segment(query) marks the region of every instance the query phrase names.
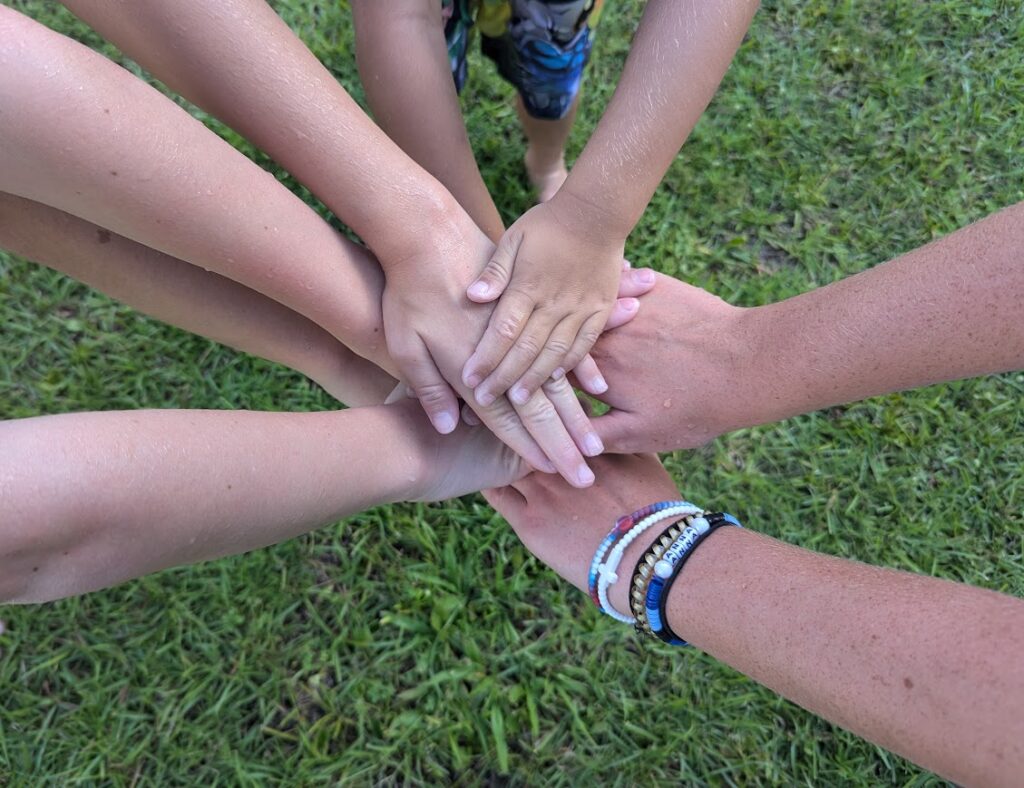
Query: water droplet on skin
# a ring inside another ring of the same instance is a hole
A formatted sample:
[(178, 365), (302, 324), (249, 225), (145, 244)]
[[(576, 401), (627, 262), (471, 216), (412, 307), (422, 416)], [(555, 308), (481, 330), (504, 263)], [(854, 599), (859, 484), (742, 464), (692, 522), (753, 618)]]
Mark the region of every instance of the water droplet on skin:
[(663, 408), (668, 409), (672, 407), (672, 398), (668, 398), (664, 400), (663, 404)]

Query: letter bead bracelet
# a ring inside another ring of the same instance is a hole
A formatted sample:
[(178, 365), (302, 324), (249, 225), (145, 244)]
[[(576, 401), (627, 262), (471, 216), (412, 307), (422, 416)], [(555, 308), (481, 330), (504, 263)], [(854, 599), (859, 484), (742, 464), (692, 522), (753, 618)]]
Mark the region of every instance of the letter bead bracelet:
[(690, 645), (669, 628), (666, 612), (667, 602), (673, 584), (689, 558), (700, 544), (718, 528), (729, 525), (742, 527), (739, 521), (730, 514), (719, 512), (710, 513), (706, 512), (700, 517), (692, 518), (686, 526), (674, 533), (672, 527), (663, 533), (639, 560), (634, 571), (629, 600), (636, 622), (637, 631), (650, 635), (670, 645), (685, 646)]

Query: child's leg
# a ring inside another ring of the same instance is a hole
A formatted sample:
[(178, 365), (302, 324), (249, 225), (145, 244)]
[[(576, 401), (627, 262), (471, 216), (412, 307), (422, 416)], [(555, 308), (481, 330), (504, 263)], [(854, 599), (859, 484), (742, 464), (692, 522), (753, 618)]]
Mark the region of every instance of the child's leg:
[(292, 367), (316, 381), (341, 402), (355, 406), (381, 403), (396, 384), (393, 378), (374, 364), (355, 354), (317, 325), (279, 303), (237, 283), (134, 242), (105, 229), (39, 203), (0, 192), (0, 247), (69, 275), (153, 317), (241, 350)]
[(55, 207), (143, 244), (251, 287), (313, 320), (359, 354), (379, 364), (389, 365), (381, 324), (382, 273), (370, 254), (344, 239), (280, 183), (162, 95), (105, 58), (0, 5), (0, 107), (0, 190)]
[(539, 202), (545, 202), (555, 195), (568, 176), (565, 160), (565, 146), (572, 129), (578, 105), (578, 95), (565, 116), (559, 119), (551, 120), (532, 117), (525, 107), (521, 96), (517, 96), (516, 107), (528, 144), (524, 160), (526, 171), (531, 184), (536, 191)]
[(553, 197), (568, 175), (564, 160), (564, 149), (575, 118), (582, 74), (590, 55), (594, 27), (602, 4), (593, 0), (569, 0), (555, 4), (538, 3), (534, 0), (507, 0), (506, 4), (494, 8), (482, 7), (480, 13), (483, 52), (495, 62), (502, 76), (518, 89), (517, 109), (529, 144), (525, 159), (526, 170), (541, 203)]

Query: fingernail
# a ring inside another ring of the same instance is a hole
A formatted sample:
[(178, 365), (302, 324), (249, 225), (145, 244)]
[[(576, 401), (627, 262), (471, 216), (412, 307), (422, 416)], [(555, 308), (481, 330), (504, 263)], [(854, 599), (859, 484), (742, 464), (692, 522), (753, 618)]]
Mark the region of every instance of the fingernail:
[(551, 377), (556, 380), (562, 379), (565, 375), (565, 370), (561, 367), (557, 367), (552, 373)]
[(475, 373), (463, 378), (463, 381), (466, 386), (471, 389), (475, 389), (482, 381), (482, 379), (479, 374)]
[(456, 422), (450, 413), (444, 412), (435, 415), (433, 421), (436, 429), (443, 434), (449, 434), (456, 428)]
[(583, 442), (585, 451), (587, 455), (592, 457), (600, 455), (604, 450), (603, 444), (599, 437), (596, 433), (588, 433), (584, 438)]
[(528, 390), (525, 387), (517, 386), (510, 393), (510, 398), (515, 404), (522, 405), (528, 401), (530, 395)]
[(485, 282), (480, 281), (472, 284), (468, 291), (469, 295), (479, 297), (486, 297), (490, 291), (490, 286)]
[(595, 393), (605, 393), (609, 388), (607, 383), (603, 376), (598, 374), (591, 380), (591, 390)]
[(483, 407), (490, 406), (496, 399), (495, 395), (488, 391), (482, 392), (475, 392), (474, 397), (478, 404)]
[(633, 274), (635, 281), (645, 284), (652, 284), (655, 280), (655, 273), (649, 269), (638, 269)]
[(577, 471), (577, 480), (580, 486), (587, 487), (594, 483), (595, 477), (590, 468), (584, 465)]
[(622, 307), (629, 312), (634, 312), (638, 310), (639, 306), (639, 300), (635, 298), (626, 298), (622, 300)]

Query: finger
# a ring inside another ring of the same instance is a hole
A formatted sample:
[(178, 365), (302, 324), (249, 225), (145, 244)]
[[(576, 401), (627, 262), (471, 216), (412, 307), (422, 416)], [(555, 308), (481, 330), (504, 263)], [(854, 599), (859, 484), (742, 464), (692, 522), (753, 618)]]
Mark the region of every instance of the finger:
[(461, 409), (462, 419), (465, 424), (472, 427), (481, 425), (481, 421), (474, 411), (470, 408), (468, 404), (464, 404)]
[(630, 261), (624, 258), (622, 262), (623, 263), (622, 267), (624, 271), (625, 270), (630, 269), (631, 265)]
[(620, 454), (638, 451), (638, 441), (643, 441), (637, 434), (638, 428), (635, 417), (626, 412), (613, 409), (606, 414), (593, 420), (592, 424), (595, 430), (602, 440), (606, 452)]
[(435, 429), (442, 434), (451, 433), (457, 426), (459, 415), (458, 399), (452, 389), (442, 376), (424, 344), (417, 340), (417, 346), (395, 354), (395, 360), (408, 384), (415, 394)]
[(638, 313), (640, 305), (639, 299), (635, 298), (620, 298), (616, 300), (611, 313), (604, 327), (604, 331), (608, 331), (625, 324), (632, 320)]
[(523, 405), (529, 398), (530, 392), (509, 392), (510, 387), (527, 371), (545, 349), (548, 344), (552, 344), (552, 351), (562, 358), (569, 349), (573, 340), (562, 338), (552, 338), (552, 332), (556, 325), (551, 316), (538, 310), (534, 312), (523, 331), (492, 373), (475, 389), (474, 396), (477, 402), (487, 402), (507, 392), (515, 405)]
[(500, 296), (510, 281), (516, 258), (522, 239), (522, 234), (518, 229), (514, 228), (506, 232), (500, 240), (490, 260), (476, 280), (467, 289), (467, 295), (470, 300), (479, 303), (491, 302)]
[(502, 397), (486, 408), (479, 408), (475, 411), (483, 424), (491, 430), (495, 436), (523, 458), (531, 467), (546, 473), (555, 473), (557, 469), (553, 462), (535, 439), (527, 426), (507, 398)]
[(589, 394), (596, 396), (605, 393), (608, 389), (608, 385), (593, 357), (588, 354), (573, 371), (580, 388)]
[(653, 270), (645, 268), (625, 270), (621, 273), (617, 297), (621, 298), (628, 297), (638, 297), (651, 291), (657, 283), (657, 277)]
[(574, 318), (566, 318), (554, 328), (541, 352), (523, 375), (514, 383), (509, 393), (510, 399), (515, 403), (523, 403), (558, 370), (557, 378), (564, 378), (566, 368), (563, 364), (567, 349), (571, 347), (575, 340), (577, 332)]
[(555, 376), (558, 377), (565, 374), (565, 370), (575, 369), (591, 349), (604, 329), (607, 319), (603, 313), (596, 313), (586, 320), (579, 329), (570, 349), (565, 355), (563, 360), (564, 366), (559, 370), (561, 374)]
[(577, 446), (585, 456), (592, 457), (600, 455), (604, 450), (603, 443), (594, 428), (580, 400), (566, 377), (555, 380), (549, 380), (543, 386), (543, 390), (554, 406), (559, 417)]
[(524, 404), (515, 408), (527, 430), (565, 480), (574, 487), (584, 488), (593, 484), (594, 476), (560, 418), (554, 405), (543, 391), (538, 391)]
[(405, 383), (399, 382), (387, 397), (384, 403), (386, 405), (395, 403), (408, 397), (408, 388)]
[(506, 293), (495, 307), (485, 332), (463, 369), (463, 383), (471, 389), (476, 389), (484, 379), (494, 371), (518, 339), (533, 313), (535, 305), (533, 298), (514, 290)]
[(525, 512), (527, 501), (524, 495), (513, 486), (486, 489), (480, 491), (491, 506), (510, 522), (521, 520)]

